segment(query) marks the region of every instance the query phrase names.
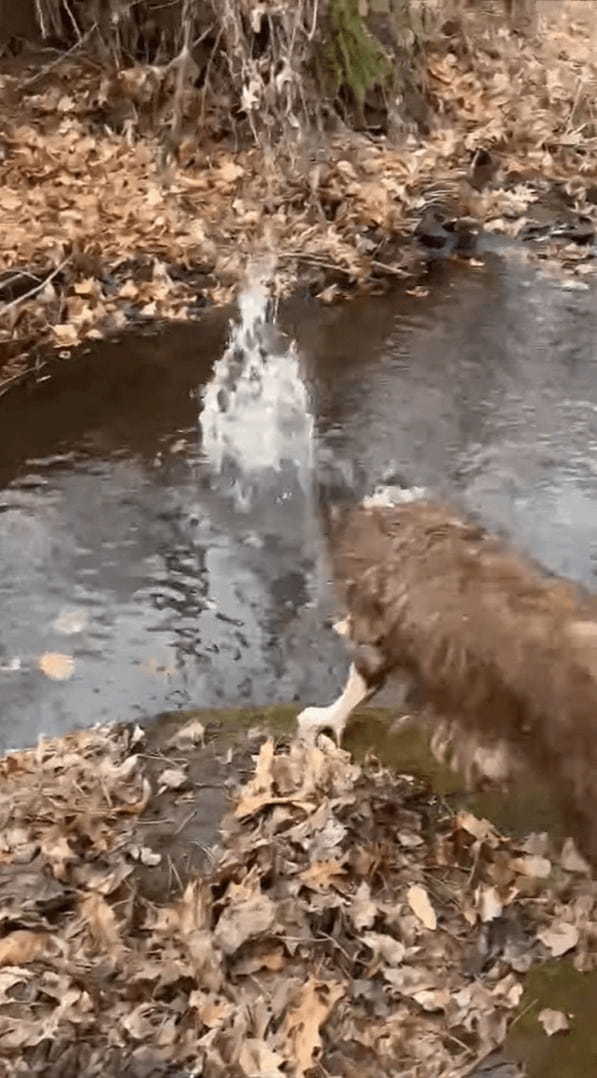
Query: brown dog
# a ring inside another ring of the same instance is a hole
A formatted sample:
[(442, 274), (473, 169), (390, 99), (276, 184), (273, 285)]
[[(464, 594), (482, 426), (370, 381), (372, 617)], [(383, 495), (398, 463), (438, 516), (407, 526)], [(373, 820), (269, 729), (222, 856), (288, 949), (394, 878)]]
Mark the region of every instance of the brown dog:
[(418, 682), (431, 709), (468, 738), (495, 745), (506, 744), (512, 755), (552, 779), (575, 837), (590, 857), (597, 860), (597, 600), (570, 583), (549, 574), (449, 508), (426, 499), (392, 504), (377, 496), (358, 506), (331, 514), (330, 546), (334, 575), (344, 594), (348, 617), (335, 628), (349, 637), (354, 653), (348, 681), (340, 697), (327, 708), (307, 708), (298, 718), (300, 736), (310, 739), (325, 728), (333, 730), (339, 743), (351, 712), (380, 688), (389, 674), (400, 673)]

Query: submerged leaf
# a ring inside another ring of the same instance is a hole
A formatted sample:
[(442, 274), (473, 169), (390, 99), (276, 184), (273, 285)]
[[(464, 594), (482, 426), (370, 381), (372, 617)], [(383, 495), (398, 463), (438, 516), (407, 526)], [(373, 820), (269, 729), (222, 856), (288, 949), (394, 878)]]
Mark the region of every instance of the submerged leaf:
[(570, 1024), (564, 1013), (560, 1011), (547, 1008), (545, 1008), (539, 1012), (538, 1019), (546, 1033), (550, 1037), (559, 1032), (565, 1032), (569, 1030)]
[(59, 653), (48, 652), (39, 657), (38, 664), (40, 669), (49, 679), (61, 681), (70, 679), (74, 672), (74, 660), (71, 656)]

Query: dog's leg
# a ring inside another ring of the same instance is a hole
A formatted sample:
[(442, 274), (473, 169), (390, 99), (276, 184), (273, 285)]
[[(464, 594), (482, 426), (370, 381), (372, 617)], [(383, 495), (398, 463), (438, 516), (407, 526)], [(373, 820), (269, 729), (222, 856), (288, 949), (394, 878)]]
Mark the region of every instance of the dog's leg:
[(314, 741), (318, 733), (327, 727), (333, 731), (339, 746), (348, 719), (356, 707), (376, 691), (379, 686), (369, 684), (357, 670), (355, 665), (351, 664), (348, 679), (343, 691), (336, 701), (327, 707), (308, 707), (297, 718), (299, 737), (305, 741)]

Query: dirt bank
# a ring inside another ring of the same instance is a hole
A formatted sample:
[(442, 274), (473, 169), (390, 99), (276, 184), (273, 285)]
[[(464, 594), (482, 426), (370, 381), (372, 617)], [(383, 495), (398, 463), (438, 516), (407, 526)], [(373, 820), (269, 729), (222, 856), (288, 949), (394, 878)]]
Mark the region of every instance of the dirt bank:
[(67, 56), (59, 50), (3, 59), (0, 65), (3, 98), (0, 138), (0, 197), (4, 226), (0, 240), (0, 351), (3, 385), (9, 387), (51, 347), (64, 357), (84, 339), (101, 337), (148, 319), (198, 318), (205, 304), (229, 301), (250, 257), (267, 250), (278, 256), (278, 288), (287, 291), (299, 280), (327, 302), (401, 277), (412, 290), (428, 259), (439, 251), (475, 261), (476, 232), (482, 227), (528, 239), (528, 249), (578, 282), (593, 269), (593, 236), (597, 202), (594, 111), (597, 59), (587, 23), (575, 21), (578, 5), (540, 5), (536, 35), (522, 35), (474, 10), (463, 21), (436, 23), (417, 52), (417, 79), (426, 104), (424, 113), (394, 129), (366, 117), (349, 127), (335, 110), (321, 129), (310, 123), (308, 114), (288, 119), (285, 135), (266, 137), (267, 126), (252, 124), (249, 104), (235, 116), (232, 98), (206, 97), (205, 88), (186, 87), (179, 126), (172, 127), (174, 105), (182, 100), (170, 65), (132, 61), (108, 70), (86, 55), (83, 40)]

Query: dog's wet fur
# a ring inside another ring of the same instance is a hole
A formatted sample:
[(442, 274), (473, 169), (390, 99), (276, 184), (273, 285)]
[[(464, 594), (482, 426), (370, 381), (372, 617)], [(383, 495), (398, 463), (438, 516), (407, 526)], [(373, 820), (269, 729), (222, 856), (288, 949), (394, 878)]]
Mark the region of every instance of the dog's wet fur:
[(418, 684), (431, 711), (442, 718), (442, 728), (462, 741), (492, 746), (496, 777), (502, 776), (503, 748), (517, 761), (550, 778), (571, 833), (592, 862), (597, 864), (597, 598), (568, 581), (552, 575), (461, 514), (417, 491), (414, 500), (400, 498), (397, 505), (383, 495), (325, 513), (332, 570), (348, 615), (339, 628), (348, 638), (353, 652), (352, 674), (342, 698), (329, 708), (309, 708), (298, 718), (302, 736), (313, 736), (326, 726), (333, 728), (339, 740), (350, 711), (384, 684), (389, 675), (399, 674)]

